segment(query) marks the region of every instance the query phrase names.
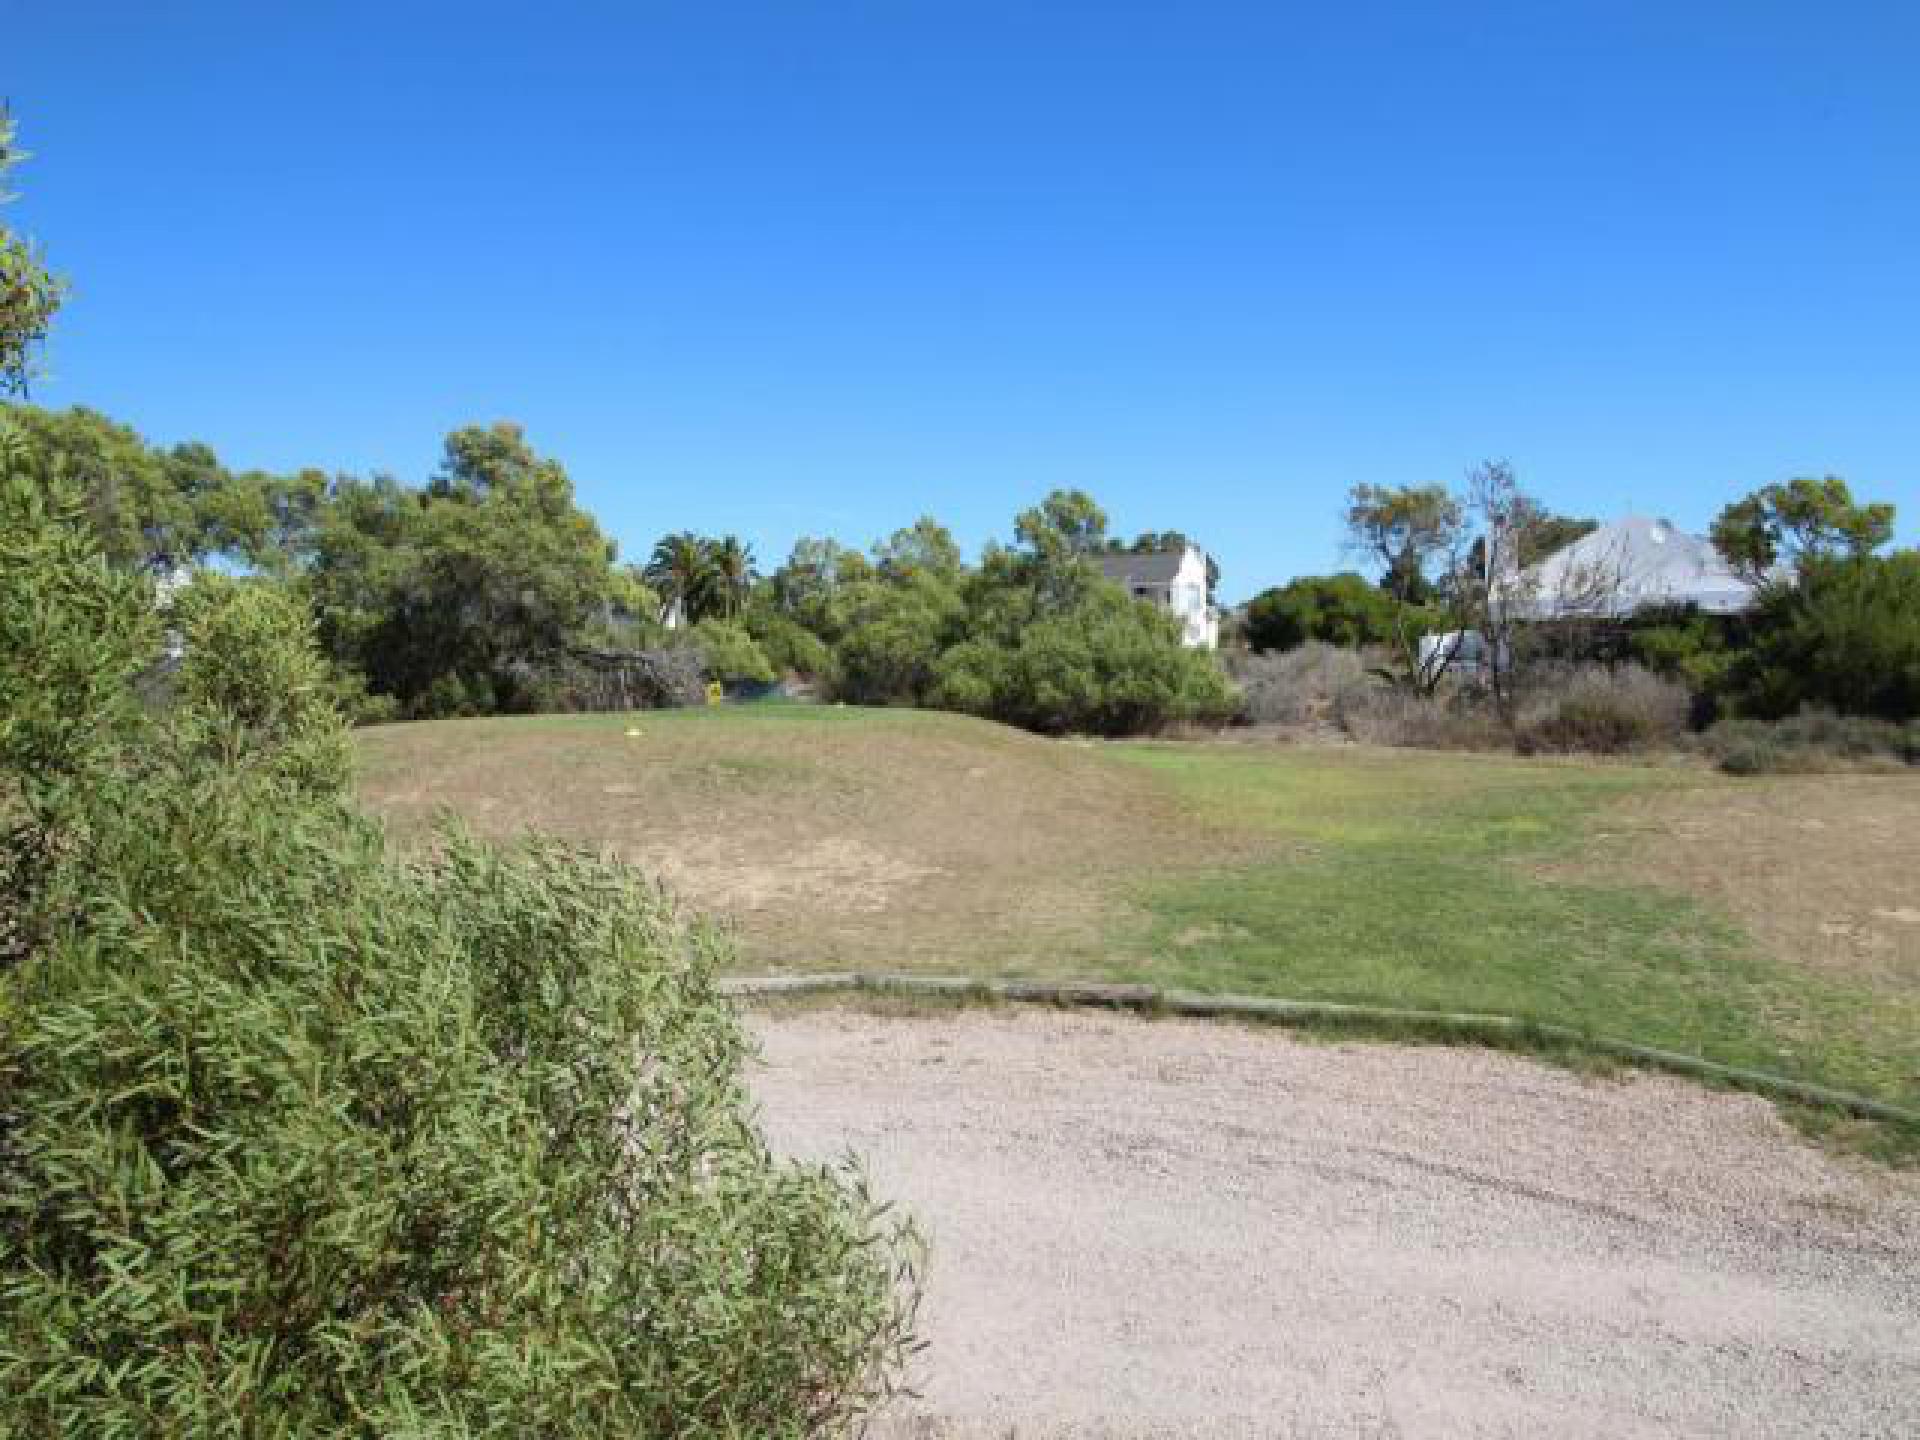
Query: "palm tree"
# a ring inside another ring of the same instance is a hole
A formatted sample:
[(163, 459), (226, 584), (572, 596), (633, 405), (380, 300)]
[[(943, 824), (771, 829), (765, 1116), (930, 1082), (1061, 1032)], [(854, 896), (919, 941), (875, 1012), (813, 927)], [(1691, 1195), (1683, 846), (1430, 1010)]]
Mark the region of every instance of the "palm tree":
[(695, 624), (715, 609), (716, 588), (712, 549), (706, 541), (691, 532), (684, 531), (664, 536), (656, 545), (643, 571), (646, 582), (661, 598), (663, 622), (671, 626), (677, 623)]
[(730, 618), (737, 616), (744, 607), (752, 586), (758, 577), (751, 548), (730, 534), (708, 547), (708, 566), (716, 598), (723, 616)]

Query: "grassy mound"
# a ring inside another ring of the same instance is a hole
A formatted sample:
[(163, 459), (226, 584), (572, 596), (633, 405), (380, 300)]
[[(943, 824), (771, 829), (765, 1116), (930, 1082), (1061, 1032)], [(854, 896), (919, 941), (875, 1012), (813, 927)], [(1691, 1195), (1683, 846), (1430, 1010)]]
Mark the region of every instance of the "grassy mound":
[(1920, 785), (1836, 788), (1823, 800), (1780, 780), (1737, 783), (1690, 765), (1624, 765), (1334, 746), (1061, 743), (939, 714), (793, 707), (395, 727), (360, 734), (364, 792), (407, 827), (419, 827), (443, 803), (495, 832), (541, 829), (636, 859), (737, 921), (747, 968), (895, 970), (1125, 980), (1217, 991), (1501, 1013), (1672, 1048), (1912, 1105), (1920, 1102), (1920, 936), (1906, 882), (1920, 860)]
[(1127, 890), (1138, 871), (1231, 858), (1246, 850), (1228, 831), (1198, 822), (1152, 778), (1114, 762), (1104, 746), (1052, 742), (991, 722), (937, 712), (800, 706), (767, 706), (650, 714), (537, 717), (384, 726), (358, 732), (362, 796), (404, 834), (424, 838), (444, 807), (487, 835), (546, 833), (618, 854), (737, 927), (751, 961), (764, 966), (951, 964), (960, 948), (999, 965), (1046, 968), (1094, 962), (1106, 950), (1114, 920), (1128, 911)]

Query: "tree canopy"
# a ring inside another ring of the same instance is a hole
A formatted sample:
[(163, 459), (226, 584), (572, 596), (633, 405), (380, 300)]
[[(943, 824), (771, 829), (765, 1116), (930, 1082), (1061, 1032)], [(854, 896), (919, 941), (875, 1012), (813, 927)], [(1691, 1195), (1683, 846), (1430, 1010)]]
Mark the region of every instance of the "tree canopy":
[(1831, 475), (1820, 478), (1800, 477), (1761, 488), (1722, 509), (1710, 532), (1714, 546), (1731, 567), (1755, 581), (1769, 581), (1782, 566), (1798, 570), (1817, 560), (1868, 555), (1888, 543), (1893, 535), (1894, 506), (1886, 503), (1856, 503), (1845, 479)]
[(655, 545), (643, 573), (648, 585), (660, 597), (663, 620), (694, 625), (709, 618), (734, 619), (745, 609), (759, 575), (750, 547), (733, 534), (713, 539), (686, 530), (663, 536)]
[(1313, 639), (1349, 648), (1389, 643), (1394, 637), (1394, 599), (1359, 573), (1349, 571), (1327, 576), (1306, 576), (1262, 592), (1248, 603), (1244, 633), (1251, 648), (1258, 651), (1291, 649)]
[(1382, 568), (1382, 587), (1404, 604), (1421, 605), (1431, 597), (1438, 569), (1444, 569), (1462, 542), (1465, 519), (1461, 503), (1442, 485), (1387, 487), (1362, 483), (1351, 490), (1344, 518), (1350, 548)]
[(1108, 517), (1091, 496), (1080, 490), (1054, 490), (1037, 506), (1024, 511), (1016, 518), (1014, 528), (1017, 540), (1029, 550), (1044, 558), (1066, 555), (1090, 555), (1104, 547), (1107, 537)]
[(632, 580), (614, 570), (615, 547), (577, 505), (564, 468), (534, 451), (517, 425), (465, 426), (448, 437), (441, 466), (423, 490), (410, 490), (389, 477), (335, 480), (316, 518), (301, 581), (312, 595), (324, 639), (337, 661), (363, 674), (374, 693), (392, 696), (411, 714), (481, 713), (531, 704), (530, 670), (562, 651), (590, 625), (605, 618), (618, 596), (632, 594)]

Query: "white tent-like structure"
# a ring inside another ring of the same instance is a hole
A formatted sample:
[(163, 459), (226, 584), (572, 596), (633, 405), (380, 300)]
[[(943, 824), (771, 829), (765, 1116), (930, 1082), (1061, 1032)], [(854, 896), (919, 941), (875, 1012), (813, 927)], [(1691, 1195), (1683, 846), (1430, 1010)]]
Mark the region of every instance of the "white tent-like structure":
[(1690, 608), (1706, 614), (1727, 615), (1745, 612), (1757, 601), (1757, 587), (1731, 569), (1707, 540), (1682, 532), (1666, 520), (1634, 516), (1605, 525), (1500, 585), (1513, 618), (1537, 621), (1572, 619), (1625, 619), (1647, 610)]

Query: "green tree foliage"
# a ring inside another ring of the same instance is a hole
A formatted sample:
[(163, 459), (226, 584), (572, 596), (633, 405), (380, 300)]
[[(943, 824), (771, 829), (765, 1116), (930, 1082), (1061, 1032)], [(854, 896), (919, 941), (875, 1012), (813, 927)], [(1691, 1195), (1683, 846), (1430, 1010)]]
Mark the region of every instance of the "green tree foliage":
[(750, 607), (744, 621), (745, 627), (774, 671), (832, 681), (834, 673), (834, 655), (825, 640), (780, 610), (770, 600)]
[[(0, 968), (9, 967), (36, 948), (50, 916), (73, 902), (59, 891), (73, 879), (71, 867), (62, 863), (83, 835), (86, 808), (95, 798), (95, 777), (111, 770), (142, 710), (133, 681), (161, 645), (161, 630), (150, 599), (150, 581), (107, 566), (84, 526), (82, 505), (63, 486), (47, 486), (19, 462), (17, 446), (0, 453), (0, 685)], [(0, 1040), (9, 1008), (0, 990)]]
[(1714, 521), (1710, 534), (1714, 546), (1731, 567), (1757, 581), (1768, 581), (1782, 566), (1792, 569), (1830, 558), (1868, 555), (1891, 541), (1895, 507), (1885, 503), (1856, 503), (1846, 482), (1835, 475), (1819, 479), (1802, 477), (1764, 487), (1728, 505)]
[(1627, 650), (1633, 658), (1660, 676), (1682, 681), (1696, 698), (1697, 713), (1702, 719), (1710, 718), (1724, 698), (1731, 669), (1749, 642), (1751, 625), (1744, 617), (1653, 611), (1638, 617), (1627, 635)]
[(936, 703), (1048, 733), (1135, 734), (1176, 720), (1223, 718), (1232, 705), (1226, 683), (1211, 655), (1183, 647), (1175, 620), (1127, 595), (1120, 587), (1103, 580), (1092, 585), (1069, 606), (1043, 614), (1012, 634), (977, 636), (952, 648), (939, 661), (931, 694)]
[(1315, 639), (1348, 648), (1390, 643), (1395, 636), (1395, 602), (1391, 596), (1353, 571), (1327, 576), (1308, 576), (1263, 592), (1248, 603), (1245, 625), (1246, 640), (1254, 651), (1287, 650)]
[(662, 617), (693, 625), (710, 618), (737, 619), (746, 608), (758, 576), (751, 548), (731, 534), (714, 540), (686, 530), (662, 537), (656, 544), (643, 573), (647, 584), (661, 597)]
[(1040, 504), (1021, 513), (1016, 519), (1014, 529), (1018, 542), (1044, 560), (1051, 561), (1065, 555), (1087, 556), (1104, 549), (1107, 539), (1108, 516), (1090, 496), (1079, 490), (1057, 490), (1050, 493)]
[(647, 585), (661, 598), (662, 618), (675, 617), (688, 623), (695, 623), (712, 610), (713, 579), (706, 545), (702, 538), (688, 531), (663, 536), (655, 545), (643, 571)]
[(776, 673), (766, 653), (748, 630), (738, 622), (709, 617), (683, 632), (685, 642), (701, 650), (709, 676), (723, 681), (765, 683), (776, 679)]
[(324, 490), (324, 478), (310, 475), (284, 480), (258, 473), (235, 475), (227, 471), (210, 448), (195, 441), (166, 448), (151, 445), (132, 429), (84, 406), (57, 412), (15, 404), (4, 411), (5, 422), (19, 438), (17, 460), (46, 485), (58, 479), (84, 492), (86, 511), (105, 557), (116, 566), (162, 574), (218, 555), (272, 567), (282, 550), (291, 546)]
[(887, 539), (874, 546), (873, 557), (879, 576), (891, 580), (906, 580), (918, 574), (949, 583), (957, 581), (963, 568), (961, 551), (951, 532), (930, 516), (922, 516), (913, 526), (896, 531)]
[(841, 597), (843, 628), (836, 650), (836, 695), (857, 704), (917, 704), (926, 700), (940, 653), (967, 627), (964, 600), (957, 579), (932, 570), (913, 568), (890, 580), (880, 575), (848, 585)]
[(1362, 484), (1351, 489), (1345, 516), (1348, 541), (1356, 552), (1381, 567), (1383, 588), (1404, 605), (1422, 605), (1431, 598), (1438, 570), (1445, 572), (1463, 539), (1465, 516), (1461, 503), (1441, 485), (1396, 488)]
[(210, 553), (228, 556), (263, 573), (284, 579), (294, 577), (310, 562), (312, 537), (321, 510), (329, 501), (333, 484), (325, 472), (310, 467), (287, 477), (259, 471), (224, 473), (219, 483), (198, 495), (197, 507)]
[(719, 615), (727, 620), (737, 618), (745, 608), (758, 574), (751, 548), (734, 535), (730, 534), (708, 543), (707, 550), (712, 590)]
[(387, 673), (397, 673), (408, 647), (403, 636), (392, 634), (394, 604), (415, 587), (416, 544), (421, 528), (422, 496), (388, 475), (364, 479), (344, 475), (330, 484), (325, 503), (318, 508), (305, 546), (309, 558), (300, 583), (312, 606), (323, 651), (358, 674), (371, 676), (375, 656), (383, 651), (395, 655)]
[(534, 701), (527, 674), (605, 618), (616, 595), (631, 592), (631, 581), (616, 578), (613, 546), (574, 501), (571, 483), (558, 462), (537, 455), (514, 424), (463, 428), (448, 437), (443, 465), (423, 492), (410, 491), (390, 479), (336, 481), (313, 527), (306, 578), (328, 648), (340, 662), (365, 675), (373, 692), (394, 697), (411, 713), (423, 715), (511, 711)]
[[(63, 296), (64, 286), (47, 271), (35, 246), (0, 221), (0, 396), (23, 393), (32, 373), (32, 352), (44, 337)], [(6, 188), (8, 173), (27, 156), (16, 145), (16, 128), (10, 114), (0, 110), (0, 207), (14, 200)]]
[[(750, 609), (747, 622), (772, 660), (829, 680), (835, 697), (855, 703), (929, 705), (969, 712), (1047, 732), (1134, 733), (1181, 719), (1222, 717), (1232, 706), (1226, 683), (1211, 656), (1183, 648), (1176, 623), (1104, 579), (1092, 560), (1107, 547), (1105, 513), (1085, 494), (1060, 490), (1016, 518), (1014, 547), (990, 546), (979, 567), (968, 569), (950, 532), (926, 516), (873, 547), (873, 563), (831, 541), (802, 540)], [(788, 626), (801, 629), (819, 648), (800, 646)]]
[(1173, 721), (1223, 717), (1231, 704), (1224, 678), (1210, 654), (1184, 648), (1176, 621), (1104, 578), (1090, 561), (1105, 545), (1105, 514), (1080, 492), (1057, 492), (1016, 520), (1017, 549), (992, 548), (961, 590), (961, 619), (934, 666), (924, 696), (929, 702), (1049, 733), (1081, 732), (1114, 735), (1148, 731)]
[(1904, 550), (1885, 556), (1857, 553), (1802, 555), (1797, 584), (1768, 586), (1750, 623), (1752, 641), (1729, 665), (1725, 684), (1739, 712), (1773, 720), (1810, 706), (1897, 722), (1920, 718), (1920, 551)]
[(610, 576), (608, 600), (601, 616), (589, 623), (583, 638), (588, 645), (601, 649), (634, 651), (658, 645), (667, 637), (660, 619), (662, 607), (660, 597), (647, 582), (642, 567), (627, 564), (615, 566)]
[(344, 794), (352, 769), (347, 741), (332, 703), (337, 680), (316, 649), (310, 613), (285, 586), (204, 572), (165, 605), (166, 621), (181, 655), (172, 681), (183, 716), (192, 718), (198, 742), (215, 763), (230, 770), (266, 764), (298, 790), (320, 796)]
[[(7, 468), (0, 481), (0, 793), (17, 830), (37, 835), (37, 869), (10, 882), (11, 946), (0, 1067), (6, 1114), (0, 1188), (0, 1433), (35, 1436), (806, 1436), (840, 1428), (892, 1380), (911, 1319), (914, 1248), (846, 1175), (774, 1164), (746, 1118), (744, 1036), (712, 983), (726, 943), (616, 866), (545, 845), (505, 852), (450, 832), (432, 856), (400, 857), (347, 802), (332, 722), (286, 593), (260, 584), (210, 582), (169, 615), (186, 648), (169, 700), (134, 696), (161, 643), (152, 587), (98, 556), (72, 496)], [(433, 503), (484, 506), (523, 480), (454, 477)], [(482, 436), (481, 452), (518, 468), (517, 449)]]
[(1517, 562), (1522, 568), (1533, 566), (1597, 530), (1600, 522), (1590, 518), (1579, 518), (1557, 515), (1529, 502), (1532, 507), (1529, 517), (1518, 534), (1516, 555)]
[(1381, 568), (1381, 586), (1394, 602), (1393, 642), (1399, 657), (1401, 682), (1430, 690), (1440, 676), (1420, 665), (1419, 640), (1429, 621), (1426, 607), (1438, 597), (1442, 581), (1457, 573), (1467, 527), (1464, 504), (1441, 485), (1393, 488), (1361, 483), (1351, 490), (1345, 517), (1349, 547)]
[(964, 573), (959, 547), (945, 527), (924, 517), (874, 546), (872, 569), (849, 568), (836, 596), (840, 633), (836, 669), (836, 692), (861, 703), (923, 703), (929, 689), (938, 655), (965, 626)]
[(329, 495), (329, 478), (315, 469), (284, 477), (259, 471), (231, 472), (203, 442), (187, 442), (168, 447), (152, 444), (130, 427), (84, 407), (53, 411), (17, 403), (0, 411), (20, 447), (15, 460), (48, 484), (56, 479), (79, 488), (102, 552), (116, 566), (162, 574), (216, 558), (285, 577), (307, 562), (312, 530)]
[(862, 554), (831, 539), (804, 537), (796, 542), (787, 561), (770, 577), (769, 600), (773, 610), (817, 636), (827, 645), (836, 644), (847, 626), (846, 596), (854, 585), (873, 578), (873, 568)]

